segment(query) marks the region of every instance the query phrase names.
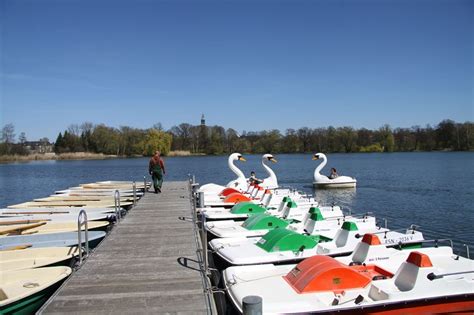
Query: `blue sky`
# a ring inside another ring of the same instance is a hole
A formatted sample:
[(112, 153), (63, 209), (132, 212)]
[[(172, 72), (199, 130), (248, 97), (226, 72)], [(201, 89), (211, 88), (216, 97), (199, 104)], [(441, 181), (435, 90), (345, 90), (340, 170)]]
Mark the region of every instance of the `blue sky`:
[(30, 141), (45, 136), (52, 140), (71, 124), (87, 121), (117, 127), (123, 125), (146, 129), (159, 121), (166, 129), (183, 122), (198, 124), (203, 112), (209, 125), (220, 125), (242, 131), (307, 127), (348, 126), (375, 129), (386, 123), (394, 127), (435, 124), (446, 118), (462, 122), (473, 119), (473, 33), (474, 1), (438, 0), (266, 1), (176, 1), (0, 0), (1, 46), (1, 124), (13, 123), (17, 134), (24, 131)]

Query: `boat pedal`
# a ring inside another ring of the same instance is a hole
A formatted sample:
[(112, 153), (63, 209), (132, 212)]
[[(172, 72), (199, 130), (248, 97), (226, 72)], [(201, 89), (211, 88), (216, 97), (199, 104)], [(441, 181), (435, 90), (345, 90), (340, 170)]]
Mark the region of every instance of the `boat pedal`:
[(358, 295), (354, 302), (356, 305), (357, 305), (364, 301), (364, 297), (362, 295)]

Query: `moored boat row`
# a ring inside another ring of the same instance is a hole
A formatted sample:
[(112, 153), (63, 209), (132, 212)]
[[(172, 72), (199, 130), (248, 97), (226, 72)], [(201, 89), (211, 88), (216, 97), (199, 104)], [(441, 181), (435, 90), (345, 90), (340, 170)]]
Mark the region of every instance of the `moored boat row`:
[(5, 209), (0, 209), (0, 314), (33, 314), (78, 266), (77, 261), (85, 259), (83, 246), (93, 250), (103, 239), (113, 224), (130, 209), (145, 192), (145, 184), (137, 185), (131, 182), (114, 182), (108, 181), (82, 185), (61, 191), (46, 198), (42, 198), (29, 202), (10, 206)]
[[(381, 227), (375, 216), (368, 214), (348, 214), (336, 205), (321, 205), (310, 196), (286, 189), (272, 188), (253, 183), (251, 178), (243, 180), (232, 161), (246, 160), (240, 153), (229, 156), (229, 167), (239, 177), (225, 186), (213, 184), (205, 185), (195, 191), (198, 202), (196, 210), (201, 217), (203, 231), (209, 241), (208, 259), (211, 266), (221, 272), (208, 272), (214, 285), (226, 292), (227, 308), (226, 313), (244, 312), (244, 298), (258, 295), (262, 300), (264, 314), (297, 313), (382, 313), (389, 314), (474, 312), (474, 262), (469, 256), (465, 257), (454, 253), (451, 240), (426, 240), (415, 224), (402, 230), (390, 230), (386, 223)], [(315, 180), (326, 161), (324, 154), (316, 154), (314, 159), (323, 159), (324, 163), (315, 170)], [(448, 242), (450, 246), (441, 246), (440, 242)], [(223, 294), (217, 293), (214, 298), (219, 299)], [(264, 156), (262, 164), (267, 169)], [(277, 184), (276, 177), (269, 173)]]

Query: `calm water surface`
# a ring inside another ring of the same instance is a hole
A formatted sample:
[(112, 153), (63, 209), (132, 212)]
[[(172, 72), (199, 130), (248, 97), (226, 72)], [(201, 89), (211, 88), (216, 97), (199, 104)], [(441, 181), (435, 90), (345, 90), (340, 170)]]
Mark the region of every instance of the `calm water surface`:
[[(474, 153), (451, 152), (441, 153), (429, 153), (353, 154), (328, 154), (328, 166), (321, 172), (329, 174), (329, 167), (337, 167), (339, 175), (347, 175), (356, 177), (358, 181), (358, 189), (312, 190), (313, 171), (319, 162), (311, 160), (311, 154), (277, 155), (278, 163), (272, 165), (281, 185), (290, 186), (314, 195), (316, 199), (326, 204), (335, 203), (355, 213), (373, 212), (379, 219), (386, 218), (390, 229), (406, 228), (411, 224), (417, 224), (424, 233), (426, 238), (450, 238), (456, 241), (456, 250), (462, 250), (462, 244), (467, 243), (474, 252), (474, 221), (473, 208), (474, 194), (473, 185)], [(106, 180), (130, 180), (143, 181), (143, 176), (147, 174), (147, 158), (133, 159), (102, 160), (92, 161), (43, 161), (0, 165), (0, 207), (51, 195), (54, 191), (85, 183)], [(202, 184), (211, 182), (224, 184), (235, 177), (227, 167), (227, 157), (220, 156), (182, 157), (166, 158), (167, 175), (164, 180), (186, 180), (189, 174), (195, 174), (197, 181)], [(247, 162), (236, 162), (244, 173), (249, 174), (251, 170), (257, 171), (257, 177), (264, 178), (265, 174), (261, 166), (261, 157), (257, 155), (246, 155)]]

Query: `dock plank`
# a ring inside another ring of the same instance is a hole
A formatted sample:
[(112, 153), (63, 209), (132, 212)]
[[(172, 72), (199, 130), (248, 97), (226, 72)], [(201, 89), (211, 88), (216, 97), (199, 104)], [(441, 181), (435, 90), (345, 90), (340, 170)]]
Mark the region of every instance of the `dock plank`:
[(128, 313), (141, 314), (157, 313), (204, 314), (208, 313), (201, 274), (194, 270), (181, 266), (177, 260), (180, 256), (197, 260), (196, 236), (192, 223), (177, 220), (179, 216), (191, 216), (190, 194), (187, 182), (166, 182), (163, 187), (163, 194), (147, 193), (139, 202), (113, 230), (82, 267), (77, 271), (71, 277), (43, 310), (43, 314), (83, 313), (88, 314), (124, 314)]

